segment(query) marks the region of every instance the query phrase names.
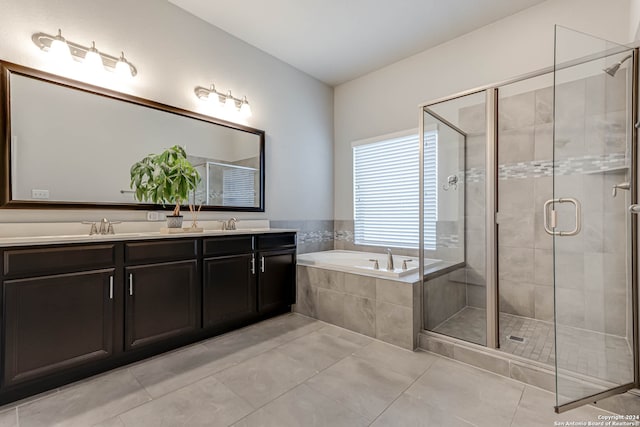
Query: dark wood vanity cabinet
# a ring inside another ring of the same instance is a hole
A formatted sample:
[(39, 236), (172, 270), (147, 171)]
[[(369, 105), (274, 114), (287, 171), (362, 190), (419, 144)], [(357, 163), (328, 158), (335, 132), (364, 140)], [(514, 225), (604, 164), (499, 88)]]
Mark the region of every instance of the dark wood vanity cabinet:
[(114, 275), (114, 269), (103, 270), (4, 281), (5, 329), (4, 385), (11, 385), (107, 358), (113, 353), (113, 300), (110, 296), (111, 285)]
[(215, 327), (231, 322), (237, 321), (255, 316), (256, 312), (256, 295), (255, 276), (252, 272), (252, 265), (255, 261), (255, 256), (249, 253), (236, 255), (220, 256), (204, 260), (203, 305), (203, 319), (205, 328)]
[(11, 386), (109, 358), (114, 353), (114, 314), (115, 244), (103, 245), (78, 245), (70, 247), (20, 249), (4, 250), (3, 255), (3, 315), (4, 329), (3, 352), (3, 386)]
[(296, 271), (295, 260), (296, 252), (294, 248), (289, 250), (260, 252), (258, 255), (260, 260), (260, 271), (258, 279), (258, 312), (265, 313), (277, 310), (295, 303), (295, 289)]
[(258, 257), (260, 265), (258, 279), (258, 312), (265, 313), (278, 310), (291, 305), (295, 303), (296, 279), (296, 235), (291, 233), (267, 235), (257, 236)]
[(257, 313), (256, 302), (256, 291), (254, 241), (254, 236), (242, 236), (218, 237), (203, 239), (203, 326), (214, 330), (223, 328), (227, 325), (239, 322), (255, 317)]
[(125, 281), (124, 291), (125, 319), (125, 350), (135, 349), (190, 334), (199, 329), (200, 319), (200, 281), (198, 275), (198, 239), (167, 239), (124, 243)]
[(199, 325), (199, 281), (197, 277), (197, 261), (193, 260), (128, 267), (125, 270), (125, 349), (128, 350), (152, 344), (195, 332)]
[(296, 233), (256, 234), (193, 238), (174, 238), (88, 244), (49, 245), (1, 249), (2, 295), (2, 381), (0, 387), (0, 405), (74, 380), (236, 328), (289, 310), (295, 299)]

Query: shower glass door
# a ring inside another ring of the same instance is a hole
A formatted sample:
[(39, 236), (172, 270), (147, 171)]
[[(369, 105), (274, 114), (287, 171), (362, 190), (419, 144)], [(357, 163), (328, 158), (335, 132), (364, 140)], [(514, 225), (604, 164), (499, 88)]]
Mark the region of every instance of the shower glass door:
[(553, 196), (540, 207), (543, 224), (538, 224), (538, 236), (553, 242), (555, 318), (556, 410), (560, 412), (631, 388), (635, 382), (636, 358), (636, 295), (632, 277), (635, 240), (632, 236), (632, 222), (636, 219), (629, 212), (629, 206), (635, 202), (635, 135), (632, 117), (635, 86), (633, 67), (635, 60), (633, 50), (582, 33), (556, 26), (555, 44), (553, 165)]
[(487, 282), (485, 268), (486, 237), (485, 226), (486, 199), (485, 195), (486, 153), (486, 92), (480, 91), (429, 105), (424, 108), (422, 116), (423, 144), (422, 180), (423, 186), (423, 266), (424, 329), (481, 345), (487, 345)]

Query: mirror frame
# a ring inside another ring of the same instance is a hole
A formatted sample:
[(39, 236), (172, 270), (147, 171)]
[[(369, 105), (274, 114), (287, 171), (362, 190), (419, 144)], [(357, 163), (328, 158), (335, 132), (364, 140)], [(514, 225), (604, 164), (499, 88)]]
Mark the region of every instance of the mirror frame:
[(11, 124), (10, 109), (11, 95), (10, 78), (12, 74), (21, 75), (27, 77), (96, 95), (202, 121), (208, 123), (254, 134), (260, 137), (260, 179), (259, 206), (255, 207), (222, 206), (212, 205), (203, 205), (201, 210), (214, 211), (265, 212), (265, 131), (231, 122), (161, 103), (111, 90), (16, 64), (0, 60), (0, 139), (0, 173), (3, 183), (0, 187), (0, 209), (105, 209), (138, 210), (165, 210), (169, 208), (160, 204), (142, 203), (120, 203), (13, 200), (11, 192)]

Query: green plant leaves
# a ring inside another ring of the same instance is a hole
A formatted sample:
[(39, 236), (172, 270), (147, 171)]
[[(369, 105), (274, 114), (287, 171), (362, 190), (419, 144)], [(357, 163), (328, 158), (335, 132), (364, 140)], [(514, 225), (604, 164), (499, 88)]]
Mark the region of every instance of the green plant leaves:
[(180, 202), (188, 200), (189, 193), (195, 190), (201, 179), (199, 173), (187, 159), (186, 150), (178, 144), (158, 154), (151, 154), (133, 164), (130, 170), (131, 181), (130, 187), (135, 190), (135, 198), (140, 201), (149, 201), (156, 204), (176, 204), (176, 210), (179, 214)]

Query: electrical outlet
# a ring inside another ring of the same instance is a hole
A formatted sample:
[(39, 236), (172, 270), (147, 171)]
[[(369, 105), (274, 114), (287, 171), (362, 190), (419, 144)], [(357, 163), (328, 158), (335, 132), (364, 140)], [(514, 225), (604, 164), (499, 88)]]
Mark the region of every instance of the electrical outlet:
[(159, 221), (159, 213), (157, 212), (147, 212), (147, 221)]
[(32, 189), (31, 194), (32, 192), (32, 199), (49, 199), (49, 190), (37, 189)]

